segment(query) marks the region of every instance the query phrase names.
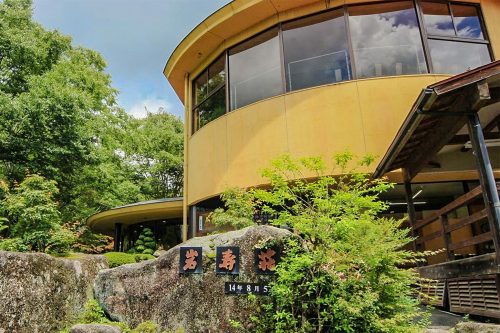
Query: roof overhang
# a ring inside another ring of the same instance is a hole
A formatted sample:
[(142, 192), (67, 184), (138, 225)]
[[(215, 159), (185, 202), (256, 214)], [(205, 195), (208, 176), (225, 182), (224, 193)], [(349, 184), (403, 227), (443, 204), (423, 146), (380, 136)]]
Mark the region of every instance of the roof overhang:
[(115, 208), (98, 213), (91, 216), (87, 219), (86, 224), (94, 231), (102, 233), (109, 234), (113, 232), (116, 223), (120, 223), (125, 226), (144, 222), (167, 219), (182, 218), (183, 210), (183, 198), (171, 198), (167, 199), (163, 199), (141, 202)]
[(486, 110), (490, 119), (500, 116), (500, 61), (496, 61), (431, 85), (424, 89), (415, 102), (388, 150), (376, 169), (373, 177), (378, 178), (391, 171), (398, 169), (405, 169), (408, 178), (412, 179), (429, 161), (437, 153), (466, 125), (468, 114)]
[(175, 49), (169, 58), (164, 69), (164, 74), (183, 103), (185, 88), (184, 80), (186, 75), (193, 72), (213, 56), (214, 57), (227, 48), (238, 43), (241, 39), (250, 37), (254, 33), (251, 28), (257, 28), (261, 31), (281, 21), (297, 15), (298, 9), (305, 14), (343, 5), (345, 1), (337, 0), (328, 1), (320, 0), (235, 0), (216, 11), (197, 26), (187, 35)]

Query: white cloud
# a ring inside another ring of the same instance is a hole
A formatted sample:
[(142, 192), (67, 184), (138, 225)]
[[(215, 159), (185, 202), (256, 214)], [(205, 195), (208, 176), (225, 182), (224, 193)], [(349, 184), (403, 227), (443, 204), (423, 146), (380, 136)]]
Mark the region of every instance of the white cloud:
[(175, 107), (169, 102), (165, 100), (156, 98), (147, 98), (131, 106), (127, 111), (133, 117), (138, 119), (145, 118), (148, 112), (154, 113), (159, 111), (160, 109), (164, 112), (170, 113), (178, 115), (179, 112), (176, 112)]

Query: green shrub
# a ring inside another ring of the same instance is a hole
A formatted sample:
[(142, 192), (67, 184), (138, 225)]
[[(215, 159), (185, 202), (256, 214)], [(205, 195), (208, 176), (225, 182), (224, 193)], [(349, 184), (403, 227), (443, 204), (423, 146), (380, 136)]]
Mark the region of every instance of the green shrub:
[(29, 251), (28, 247), (24, 244), (24, 241), (20, 238), (7, 238), (9, 239), (4, 239), (0, 240), (0, 250), (5, 251), (21, 252), (25, 252)]
[(157, 333), (158, 331), (158, 326), (154, 323), (150, 321), (147, 321), (140, 324), (134, 329), (130, 332), (133, 333)]
[(146, 260), (155, 259), (155, 257), (150, 254), (133, 254), (121, 252), (108, 252), (104, 254), (108, 262), (109, 267), (112, 268), (127, 264), (135, 263)]
[(100, 323), (108, 323), (109, 319), (105, 315), (104, 311), (99, 304), (96, 299), (89, 299), (84, 306), (84, 312), (79, 319), (79, 323), (85, 324)]
[(59, 255), (66, 255), (70, 252), (72, 245), (76, 240), (75, 235), (70, 231), (64, 228), (56, 228), (58, 229), (50, 233), (48, 243), (46, 250), (47, 253)]
[(137, 263), (138, 262), (139, 262), (147, 260), (155, 259), (155, 257), (153, 255), (149, 254), (136, 254), (134, 257)]
[(156, 244), (153, 240), (152, 242), (150, 241), (146, 242), (144, 245), (146, 248), (153, 249), (156, 247)]
[[(242, 325), (254, 325), (256, 333), (316, 332), (341, 333), (420, 333), (427, 323), (428, 314), (421, 311), (412, 286), (418, 281), (415, 271), (401, 268), (406, 264), (421, 259), (421, 255), (403, 249), (411, 240), (406, 229), (401, 228), (402, 221), (379, 217), (389, 206), (378, 199), (379, 195), (393, 186), (384, 180), (370, 179), (370, 175), (348, 170), (347, 166), (353, 158), (350, 153), (336, 155), (335, 160), (338, 169), (332, 172), (343, 176), (334, 177), (326, 175), (324, 163), (320, 158), (307, 158), (298, 160), (285, 156), (274, 162), (272, 167), (264, 171), (263, 176), (269, 179), (271, 185), (268, 189), (232, 190), (228, 196), (231, 200), (225, 202), (227, 211), (220, 210), (212, 216), (216, 224), (221, 225), (234, 221), (240, 225), (253, 224), (253, 213), (257, 208), (273, 217), (272, 224), (278, 226), (288, 225), (302, 239), (290, 238), (281, 244), (263, 244), (264, 246), (279, 245), (283, 248), (283, 260), (278, 264), (269, 299), (254, 298), (258, 312), (251, 322)], [(317, 174), (315, 182), (302, 180), (304, 174)], [(357, 166), (366, 167), (372, 159), (366, 157)]]
[(151, 255), (155, 252), (156, 248), (156, 243), (153, 236), (153, 232), (152, 230), (148, 228), (144, 228), (139, 236), (139, 237), (135, 243), (135, 245), (134, 249), (135, 253), (144, 254), (151, 254)]
[(108, 262), (109, 267), (112, 268), (120, 266), (126, 264), (136, 263), (135, 255), (121, 252), (109, 252), (104, 254)]

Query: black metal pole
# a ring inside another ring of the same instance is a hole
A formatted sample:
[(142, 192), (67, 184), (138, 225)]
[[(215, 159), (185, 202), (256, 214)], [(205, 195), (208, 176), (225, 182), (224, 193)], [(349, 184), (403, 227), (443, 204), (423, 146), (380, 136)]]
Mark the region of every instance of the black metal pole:
[(197, 217), (197, 208), (194, 204), (193, 206), (189, 207), (189, 216), (188, 235), (188, 239), (195, 237), (196, 237), (197, 227), (196, 219)]
[(480, 181), (483, 191), (483, 197), (488, 215), (489, 224), (493, 237), (496, 253), (497, 264), (500, 264), (500, 201), (492, 167), (490, 161), (483, 133), (478, 115), (475, 113), (468, 116), (468, 129), (472, 147), (478, 168)]
[(114, 242), (114, 250), (115, 252), (119, 252), (120, 250), (120, 245), (122, 241), (121, 239), (122, 225), (121, 223), (115, 223)]

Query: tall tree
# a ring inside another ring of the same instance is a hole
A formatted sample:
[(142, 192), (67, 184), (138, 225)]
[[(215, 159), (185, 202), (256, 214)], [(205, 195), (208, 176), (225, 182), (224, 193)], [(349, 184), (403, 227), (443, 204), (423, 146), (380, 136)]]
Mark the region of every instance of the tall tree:
[(148, 186), (142, 190), (153, 198), (173, 197), (182, 195), (183, 175), (183, 123), (178, 117), (164, 112), (161, 109), (154, 113), (148, 112), (146, 117), (142, 119), (135, 119), (131, 121), (130, 126), (128, 140), (124, 147), (126, 158), (130, 165), (135, 167), (139, 176), (145, 180), (144, 186)]
[(0, 5), (0, 175), (11, 190), (29, 175), (38, 175), (57, 184), (58, 191), (54, 193), (63, 222), (81, 220), (97, 211), (141, 200), (180, 194), (182, 182), (182, 122), (171, 115), (153, 113), (143, 120), (135, 120), (116, 104), (116, 90), (111, 87), (111, 77), (105, 72), (106, 64), (103, 58), (95, 51), (71, 45), (71, 39), (55, 31), (48, 31), (32, 20), (32, 0), (4, 0)]

